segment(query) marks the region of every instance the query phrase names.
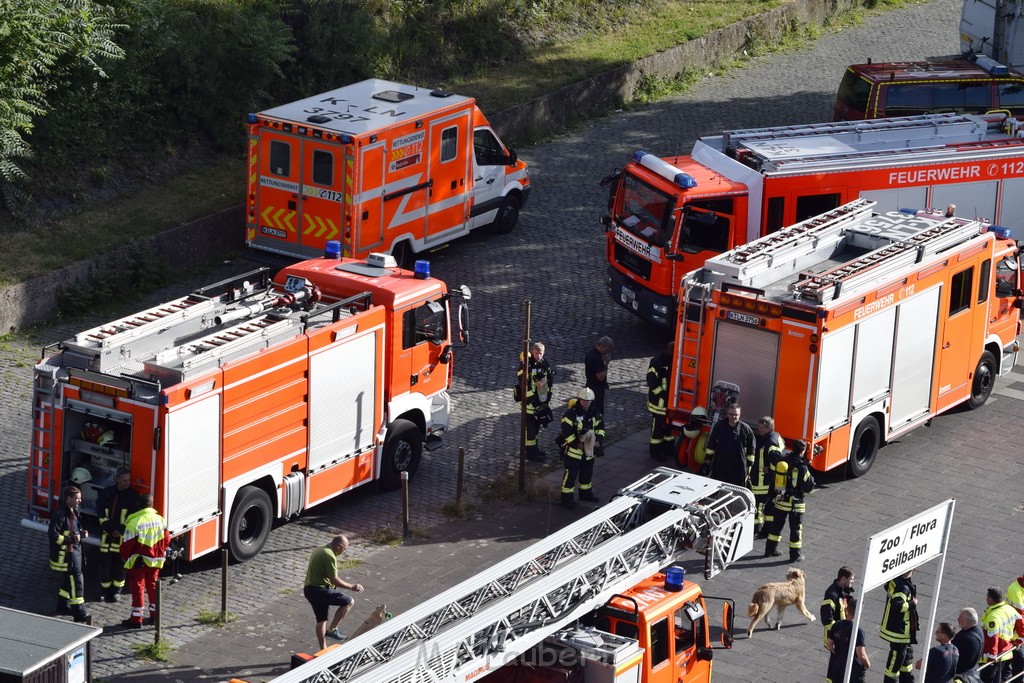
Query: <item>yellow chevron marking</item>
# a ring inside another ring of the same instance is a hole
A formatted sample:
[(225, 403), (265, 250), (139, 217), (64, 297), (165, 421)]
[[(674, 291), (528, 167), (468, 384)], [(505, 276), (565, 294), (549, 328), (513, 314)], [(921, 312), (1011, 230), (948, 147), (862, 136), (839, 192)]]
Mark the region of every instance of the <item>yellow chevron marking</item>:
[(272, 221), (271, 217), (269, 216), (270, 212), (274, 211), (274, 206), (267, 206), (261, 214), (263, 221), (267, 223), (271, 223)]
[(293, 220), (297, 212), (296, 211), (292, 211), (287, 214), (285, 218), (284, 223), (289, 231), (295, 233), (296, 229), (293, 223)]
[(273, 223), (276, 227), (280, 229), (284, 229), (284, 225), (282, 224), (281, 217), (286, 213), (286, 209), (282, 208), (277, 210), (273, 215), (272, 219)]
[(332, 239), (338, 235), (339, 231), (338, 227), (332, 219), (326, 218), (328, 219), (324, 219), (328, 226), (330, 231), (327, 235), (325, 239)]

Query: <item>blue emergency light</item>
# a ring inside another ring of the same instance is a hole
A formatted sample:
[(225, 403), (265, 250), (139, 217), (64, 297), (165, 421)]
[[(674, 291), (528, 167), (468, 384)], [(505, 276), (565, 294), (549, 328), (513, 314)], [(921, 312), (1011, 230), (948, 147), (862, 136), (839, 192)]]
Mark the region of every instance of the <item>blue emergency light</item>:
[(634, 161), (664, 178), (671, 181), (679, 187), (683, 189), (689, 189), (697, 186), (697, 181), (691, 176), (654, 155), (642, 150), (637, 150), (633, 155)]
[(257, 115), (254, 113), (250, 113), (248, 114), (247, 115), (247, 123), (251, 125), (252, 124), (256, 124), (258, 121)]
[(416, 260), (414, 266), (414, 276), (418, 279), (428, 279), (430, 276), (430, 262), (427, 260)]
[(993, 233), (997, 239), (1003, 239), (1007, 240), (1012, 239), (1012, 230), (1002, 226), (988, 226), (987, 231)]
[(340, 241), (336, 240), (328, 240), (325, 245), (324, 258), (336, 260), (341, 258), (341, 248)]

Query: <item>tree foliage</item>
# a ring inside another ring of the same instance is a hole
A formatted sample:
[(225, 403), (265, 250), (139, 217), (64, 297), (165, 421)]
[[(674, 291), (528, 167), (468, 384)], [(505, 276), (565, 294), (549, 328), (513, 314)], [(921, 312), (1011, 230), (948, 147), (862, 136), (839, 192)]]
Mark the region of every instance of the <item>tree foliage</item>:
[(48, 96), (66, 83), (73, 72), (84, 67), (94, 78), (104, 76), (103, 63), (123, 56), (123, 51), (112, 41), (116, 26), (112, 9), (89, 0), (0, 0), (0, 195), (8, 208), (16, 208), (23, 196), (18, 184), (26, 177), (20, 162), (30, 156), (31, 149), (26, 139), (32, 132), (36, 119), (48, 113)]

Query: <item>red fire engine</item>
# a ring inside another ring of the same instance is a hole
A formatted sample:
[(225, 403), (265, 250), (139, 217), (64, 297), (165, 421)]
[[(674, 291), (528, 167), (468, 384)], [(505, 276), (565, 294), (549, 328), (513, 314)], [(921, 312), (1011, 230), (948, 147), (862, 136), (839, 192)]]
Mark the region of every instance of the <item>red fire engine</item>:
[[(423, 449), (437, 447), (449, 421), (452, 347), (464, 344), (466, 287), (454, 293), (430, 275), (427, 261), (416, 274), (396, 267), (392, 257), (376, 255), (365, 261), (324, 257), (285, 267), (272, 282), (266, 268), (199, 289), (189, 295), (86, 331), (48, 348), (35, 370), (33, 436), (28, 463), (28, 527), (43, 529), (63, 486), (73, 482), (83, 490), (83, 519), (95, 518), (97, 495), (121, 466), (129, 469), (137, 491), (151, 492), (170, 529), (190, 559), (227, 545), (236, 560), (248, 560), (262, 549), (274, 519), (286, 518), (362, 484), (377, 480), (385, 490), (399, 487), (401, 472), (416, 473)], [(454, 336), (449, 312), (455, 310)]]
[(856, 477), (868, 471), (880, 445), (961, 404), (976, 409), (988, 399), (997, 376), (1011, 371), (1017, 358), (1021, 308), (1019, 248), (1003, 228), (935, 213), (872, 213), (873, 202), (856, 201), (708, 260), (683, 280), (668, 405), (675, 424), (683, 426), (698, 406), (708, 406), (715, 386), (725, 382), (738, 388), (745, 417), (773, 416), (780, 435), (812, 444), (811, 464), (825, 471), (849, 463), (849, 471)]
[(1017, 122), (1003, 114), (979, 116), (940, 114), (924, 116), (731, 131), (697, 140), (691, 155), (662, 159), (640, 151), (618, 174), (605, 179), (612, 183), (609, 215), (605, 216), (610, 297), (630, 311), (655, 324), (667, 327), (673, 323), (678, 285), (683, 276), (718, 254), (861, 197), (876, 201), (879, 211), (956, 205), (958, 215), (982, 218), (1011, 227), (1024, 227), (1024, 145)]

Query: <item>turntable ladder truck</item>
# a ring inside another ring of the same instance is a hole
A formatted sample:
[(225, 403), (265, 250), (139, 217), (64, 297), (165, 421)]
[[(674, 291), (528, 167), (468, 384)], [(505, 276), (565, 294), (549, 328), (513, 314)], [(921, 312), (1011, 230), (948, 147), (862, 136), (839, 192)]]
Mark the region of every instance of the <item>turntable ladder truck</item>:
[[(704, 554), (704, 577), (711, 578), (752, 548), (753, 497), (747, 489), (662, 467), (620, 491), (608, 504), (502, 562), (356, 638), (327, 650), (274, 680), (278, 683), (374, 683), (463, 682), (491, 676), (503, 682), (518, 658), (551, 656), (583, 662), (584, 681), (648, 682), (663, 679), (691, 683), (711, 680), (712, 648), (705, 598), (697, 584), (682, 579), (678, 568), (667, 568), (692, 548)], [(732, 602), (724, 600), (721, 646), (731, 646)], [(659, 667), (656, 679), (651, 676), (652, 663)], [(652, 629), (658, 644), (651, 645)]]
[(810, 464), (821, 471), (847, 464), (854, 477), (868, 472), (880, 445), (925, 423), (954, 406), (980, 407), (991, 393), (996, 377), (1012, 370), (1017, 356), (1021, 308), (1020, 250), (1005, 228), (930, 211), (874, 213), (875, 202), (860, 199), (712, 258), (683, 279), (668, 409), (673, 425), (684, 427), (697, 407), (707, 404), (718, 381), (736, 384), (751, 415), (773, 415), (780, 435), (788, 439), (803, 439), (811, 445)]

